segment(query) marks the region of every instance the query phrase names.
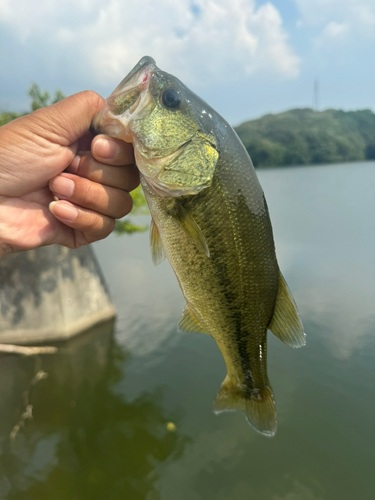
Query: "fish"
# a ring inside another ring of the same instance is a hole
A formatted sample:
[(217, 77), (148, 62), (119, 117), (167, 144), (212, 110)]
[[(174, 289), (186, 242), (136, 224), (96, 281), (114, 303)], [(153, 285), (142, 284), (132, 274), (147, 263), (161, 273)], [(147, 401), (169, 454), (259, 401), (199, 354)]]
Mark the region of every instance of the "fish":
[(227, 373), (214, 402), (214, 412), (241, 410), (254, 429), (265, 436), (274, 436), (277, 426), (276, 411), (273, 391), (267, 375), (267, 335), (268, 329), (283, 342), (294, 348), (305, 345), (305, 334), (295, 301), (278, 266), (270, 218), (266, 200), (249, 155), (233, 128), (218, 113), (174, 76), (159, 69), (152, 57), (144, 56), (105, 101), (105, 105), (93, 121), (93, 130), (133, 144), (136, 164), (140, 172), (141, 184), (151, 213), (150, 240), (152, 260), (156, 266), (167, 257), (187, 302), (178, 326), (180, 331), (206, 333), (216, 341), (225, 361)]

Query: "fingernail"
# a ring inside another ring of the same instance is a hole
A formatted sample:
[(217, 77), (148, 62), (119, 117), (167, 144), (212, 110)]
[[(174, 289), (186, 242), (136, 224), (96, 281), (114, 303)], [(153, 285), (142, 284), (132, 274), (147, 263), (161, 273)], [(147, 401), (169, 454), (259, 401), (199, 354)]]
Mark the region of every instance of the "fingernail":
[(54, 201), (49, 204), (49, 209), (53, 215), (59, 218), (59, 219), (63, 219), (69, 222), (73, 221), (77, 218), (78, 214), (78, 210), (74, 206), (68, 202), (63, 201), (59, 202)]
[(68, 168), (71, 173), (77, 173), (81, 158), (79, 155), (76, 155), (72, 161)]
[(69, 197), (71, 197), (74, 191), (74, 187), (75, 187), (74, 181), (66, 177), (62, 176), (59, 176), (55, 178), (50, 182), (50, 188), (53, 192), (54, 193), (60, 196)]
[(93, 147), (93, 151), (94, 155), (104, 159), (111, 159), (116, 157), (120, 152), (121, 148), (116, 142), (109, 139), (103, 138), (98, 138), (94, 143)]

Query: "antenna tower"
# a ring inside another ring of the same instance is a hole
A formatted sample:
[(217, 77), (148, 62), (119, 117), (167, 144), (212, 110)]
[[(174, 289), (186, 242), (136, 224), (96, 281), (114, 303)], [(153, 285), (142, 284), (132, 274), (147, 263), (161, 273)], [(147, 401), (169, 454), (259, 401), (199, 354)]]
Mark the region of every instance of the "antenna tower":
[(314, 80), (313, 99), (313, 109), (316, 111), (318, 111), (319, 107), (319, 80), (317, 79)]

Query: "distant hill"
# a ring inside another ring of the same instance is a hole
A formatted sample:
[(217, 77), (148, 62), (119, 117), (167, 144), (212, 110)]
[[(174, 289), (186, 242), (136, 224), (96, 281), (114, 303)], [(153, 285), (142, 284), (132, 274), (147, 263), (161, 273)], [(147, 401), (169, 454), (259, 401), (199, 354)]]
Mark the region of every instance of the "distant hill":
[(298, 165), (369, 160), (375, 159), (375, 114), (370, 110), (351, 111), (329, 110), (318, 112), (307, 108), (305, 109), (294, 109), (278, 114), (270, 114), (258, 119), (245, 122), (235, 129), (250, 155), (255, 167), (262, 167), (288, 165)]

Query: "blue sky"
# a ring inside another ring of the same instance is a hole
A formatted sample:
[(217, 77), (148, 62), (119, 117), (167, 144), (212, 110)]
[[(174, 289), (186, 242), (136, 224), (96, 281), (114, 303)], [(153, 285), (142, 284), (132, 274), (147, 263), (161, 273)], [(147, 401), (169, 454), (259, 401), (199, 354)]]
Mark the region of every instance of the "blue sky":
[(375, 67), (374, 63), (375, 25), (375, 0), (175, 0), (143, 0), (139, 2), (127, 0), (82, 0), (78, 3), (74, 0), (0, 0), (0, 110), (26, 110), (30, 106), (27, 91), (32, 82), (38, 83), (42, 89), (53, 91), (58, 88), (67, 94), (93, 88), (105, 98), (143, 55), (152, 55), (161, 68), (174, 74), (208, 102), (233, 124), (268, 113), (274, 113), (295, 107), (312, 107), (314, 78), (319, 80), (320, 109), (331, 108), (352, 109), (375, 108)]

